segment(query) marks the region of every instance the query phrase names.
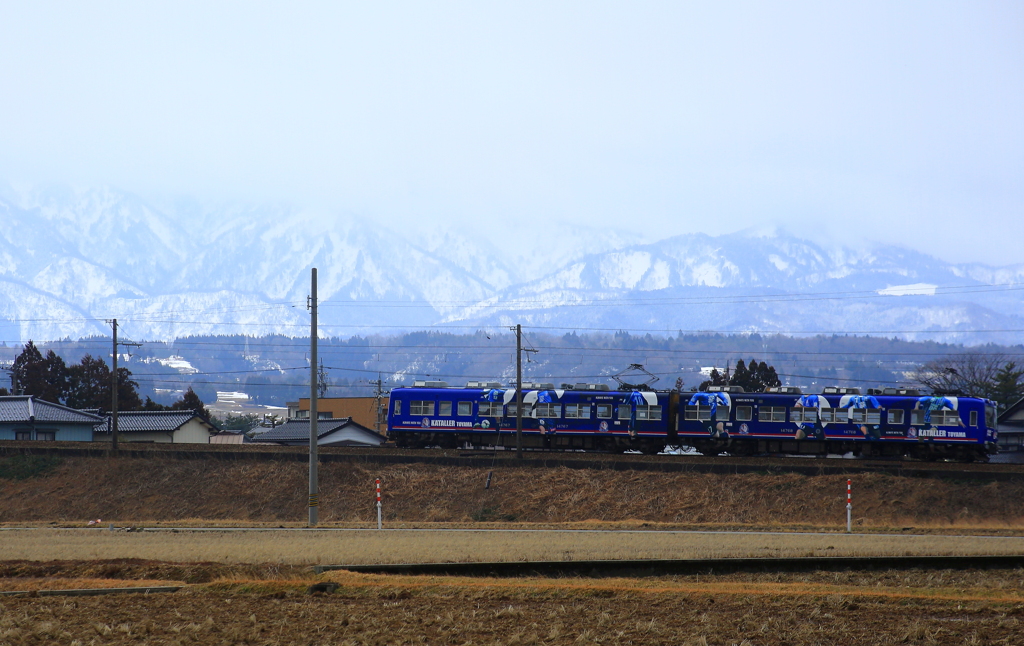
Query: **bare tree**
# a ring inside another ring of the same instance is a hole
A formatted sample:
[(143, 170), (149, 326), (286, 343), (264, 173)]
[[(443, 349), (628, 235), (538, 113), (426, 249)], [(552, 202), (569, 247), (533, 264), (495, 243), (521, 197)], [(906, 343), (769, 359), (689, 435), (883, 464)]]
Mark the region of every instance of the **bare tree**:
[(968, 396), (991, 398), (997, 382), (997, 376), (1007, 363), (1007, 358), (1001, 353), (964, 353), (948, 356), (928, 362), (915, 371), (913, 380), (935, 391), (958, 392)]

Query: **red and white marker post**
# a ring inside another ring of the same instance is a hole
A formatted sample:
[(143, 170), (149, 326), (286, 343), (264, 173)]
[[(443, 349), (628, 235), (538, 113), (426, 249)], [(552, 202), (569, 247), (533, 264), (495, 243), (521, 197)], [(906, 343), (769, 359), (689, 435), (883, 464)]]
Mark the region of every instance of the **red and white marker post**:
[(376, 497), (377, 519), (377, 529), (380, 530), (382, 529), (382, 513), (381, 490), (380, 480), (379, 478), (375, 480), (376, 486)]
[(847, 503), (846, 507), (847, 513), (847, 532), (850, 533), (852, 532), (852, 520), (851, 516), (852, 510), (852, 505), (851, 488), (852, 480), (848, 479), (847, 486)]

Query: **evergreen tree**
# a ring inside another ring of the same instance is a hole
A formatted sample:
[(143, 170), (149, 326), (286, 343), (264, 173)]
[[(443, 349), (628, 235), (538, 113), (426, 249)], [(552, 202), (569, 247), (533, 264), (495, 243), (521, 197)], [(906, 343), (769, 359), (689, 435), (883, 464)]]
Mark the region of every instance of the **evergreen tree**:
[(1015, 362), (1008, 362), (1002, 366), (994, 376), (992, 386), (989, 393), (989, 398), (997, 402), (1000, 409), (1005, 409), (1020, 400), (1024, 395), (1024, 369), (1018, 369)]
[(44, 379), (46, 386), (46, 392), (40, 396), (41, 399), (57, 403), (64, 403), (69, 392), (70, 380), (69, 370), (62, 357), (58, 356), (53, 350), (49, 350), (43, 362), (44, 372)]
[(144, 403), (142, 405), (139, 410), (146, 411), (161, 411), (172, 410), (169, 406), (162, 405), (154, 401), (149, 397), (147, 396)]
[(780, 386), (781, 382), (774, 367), (764, 362), (759, 363), (752, 359), (748, 365), (742, 359), (737, 361), (735, 369), (730, 373), (728, 366), (723, 374), (716, 369), (713, 369), (709, 379), (700, 384), (699, 390), (707, 390), (708, 386), (722, 386), (729, 385), (742, 387), (747, 392), (763, 392), (766, 388)]
[[(729, 385), (739, 386), (743, 387), (745, 391), (752, 391), (750, 387), (751, 372), (747, 367), (742, 359), (737, 361), (729, 381)], [(756, 367), (756, 361), (752, 361), (751, 368)]]
[[(67, 405), (74, 408), (110, 410), (112, 404), (111, 389), (111, 370), (103, 360), (87, 354), (79, 363), (69, 367), (70, 383)], [(143, 403), (137, 391), (138, 383), (131, 379), (132, 374), (127, 368), (118, 368), (118, 411), (138, 410), (143, 407)]]
[(43, 377), (43, 358), (41, 353), (30, 339), (24, 347), (22, 351), (15, 359), (12, 366), (12, 384), (15, 394), (38, 395), (45, 389), (45, 381)]
[(73, 365), (70, 369), (70, 387), (66, 405), (74, 408), (89, 409), (109, 410), (111, 406), (110, 385), (110, 369), (104, 361), (87, 353), (78, 364)]
[(190, 386), (187, 391), (180, 400), (171, 405), (171, 410), (190, 410), (195, 412), (207, 421), (211, 420), (211, 416), (203, 402)]
[(751, 360), (748, 370), (749, 377), (745, 389), (749, 392), (762, 392), (768, 388), (781, 386), (781, 382), (774, 367), (769, 365), (765, 362), (758, 363), (756, 360)]
[(724, 373), (720, 373), (717, 368), (713, 368), (709, 376), (709, 379), (702, 382), (698, 385), (698, 390), (702, 391), (706, 391), (709, 386), (724, 386), (729, 384), (729, 372), (728, 367)]
[(68, 394), (69, 378), (69, 371), (63, 359), (50, 350), (44, 358), (37, 346), (30, 340), (15, 360), (12, 369), (16, 385), (15, 389), (22, 394), (35, 396), (43, 400), (63, 404)]
[(143, 403), (138, 393), (138, 383), (131, 379), (132, 375), (131, 371), (126, 368), (118, 367), (118, 411), (129, 411), (138, 410), (142, 408)]

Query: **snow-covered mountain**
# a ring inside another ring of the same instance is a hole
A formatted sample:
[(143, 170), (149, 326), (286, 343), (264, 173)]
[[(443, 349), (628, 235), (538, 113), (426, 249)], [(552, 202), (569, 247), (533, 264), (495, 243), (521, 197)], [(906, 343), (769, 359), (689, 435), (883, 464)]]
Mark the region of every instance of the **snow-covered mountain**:
[(489, 238), (468, 227), (391, 229), (357, 218), (300, 210), (286, 205), (205, 207), (186, 201), (160, 206), (110, 188), (79, 191), (64, 189), (0, 193), (0, 339), (9, 343), (108, 333), (105, 319), (117, 317), (127, 335), (140, 339), (163, 339), (192, 334), (307, 334), (310, 267), (317, 266), (321, 331), (333, 335), (395, 331), (440, 323), (488, 326), (518, 322), (536, 326), (673, 330), (844, 331), (975, 342), (1020, 342), (1021, 333), (989, 331), (1024, 329), (1024, 309), (1016, 287), (1024, 284), (1024, 265), (995, 268), (978, 264), (955, 265), (896, 246), (857, 251), (841, 246), (826, 248), (781, 232), (745, 232), (715, 237), (695, 233), (651, 242), (626, 232), (566, 226), (523, 237), (523, 232)]
[(953, 265), (907, 249), (891, 246), (861, 252), (842, 247), (828, 249), (780, 232), (762, 233), (743, 232), (715, 237), (697, 233), (583, 257), (538, 280), (510, 289), (459, 314), (459, 319), (480, 323), (496, 320), (547, 326), (812, 333), (840, 331), (891, 335), (919, 339), (1021, 343), (1024, 311), (1019, 299), (1024, 285), (1024, 265), (996, 269), (980, 265)]

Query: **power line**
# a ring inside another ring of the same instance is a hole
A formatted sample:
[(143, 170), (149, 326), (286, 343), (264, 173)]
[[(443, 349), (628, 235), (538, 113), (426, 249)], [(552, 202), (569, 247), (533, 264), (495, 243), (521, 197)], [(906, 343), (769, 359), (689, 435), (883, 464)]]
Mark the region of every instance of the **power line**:
[[(915, 334), (928, 335), (1014, 333), (1024, 333), (1024, 328), (988, 329), (940, 329), (822, 330), (752, 329), (712, 329), (650, 328), (570, 326), (555, 326), (529, 325), (531, 330), (585, 331), (640, 333), (655, 333), (701, 335), (730, 334), (748, 335), (755, 334), (771, 336), (776, 335), (836, 335), (845, 336), (856, 335)], [(492, 325), (472, 324), (437, 324), (422, 326), (339, 323), (335, 324), (321, 324), (320, 328), (332, 328), (370, 330), (405, 330), (409, 333), (424, 331), (462, 330), (467, 329), (477, 330), (496, 329), (504, 326), (497, 324)], [(132, 323), (168, 323), (215, 326), (299, 328), (306, 328), (309, 324), (251, 323), (199, 321), (177, 321), (128, 318)], [(45, 321), (55, 323), (74, 322), (66, 319), (31, 319), (35, 321)]]

